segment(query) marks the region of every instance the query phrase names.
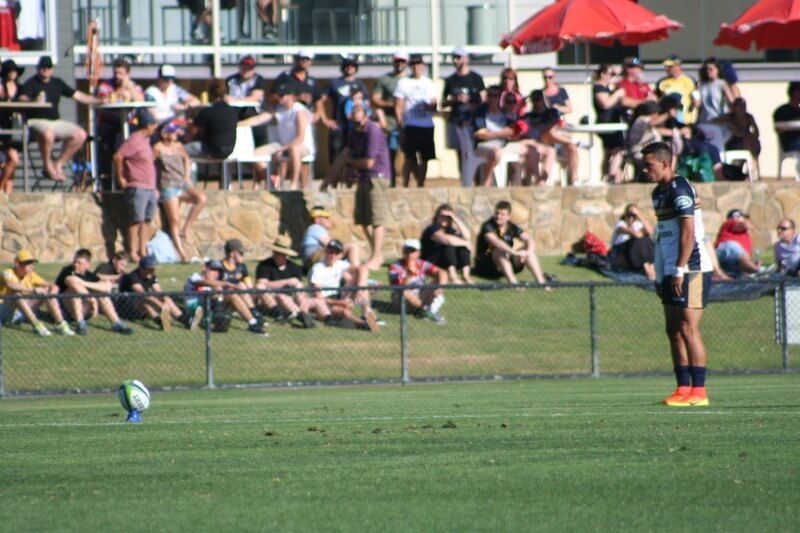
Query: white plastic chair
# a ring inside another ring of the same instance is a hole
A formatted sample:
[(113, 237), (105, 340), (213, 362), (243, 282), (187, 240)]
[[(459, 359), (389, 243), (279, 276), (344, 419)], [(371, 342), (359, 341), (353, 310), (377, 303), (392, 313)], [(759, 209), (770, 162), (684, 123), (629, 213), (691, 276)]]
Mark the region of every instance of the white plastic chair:
[(790, 158), (794, 158), (795, 162), (795, 177), (797, 181), (800, 181), (800, 151), (794, 151), (784, 152), (782, 148), (778, 142), (778, 161), (777, 178), (779, 181), (782, 177), (782, 165), (784, 160)]
[[(486, 163), (486, 158), (475, 153), (471, 129), (459, 126), (456, 131), (461, 154), (462, 171), (461, 180), (462, 186), (467, 187), (473, 186), (475, 173), (480, 168)], [(504, 152), (494, 170), (494, 180), (497, 187), (506, 187), (508, 183), (508, 173), (507, 169), (509, 164), (513, 164), (519, 162), (519, 156), (516, 154)]]
[(747, 173), (749, 181), (758, 181), (759, 177), (756, 168), (757, 170), (756, 162), (749, 150), (726, 150), (720, 154), (722, 162), (726, 164), (734, 164), (734, 162), (744, 160), (743, 171)]
[(220, 164), (222, 169), (222, 181), (221, 185), (223, 190), (230, 190), (230, 181), (229, 166), (232, 162), (237, 164), (237, 176), (240, 188), (242, 187), (242, 175), (239, 163), (253, 162), (266, 160), (254, 154), (255, 148), (251, 127), (237, 127), (236, 132), (236, 141), (232, 152), (224, 159), (197, 157), (192, 159), (193, 163), (210, 164)]

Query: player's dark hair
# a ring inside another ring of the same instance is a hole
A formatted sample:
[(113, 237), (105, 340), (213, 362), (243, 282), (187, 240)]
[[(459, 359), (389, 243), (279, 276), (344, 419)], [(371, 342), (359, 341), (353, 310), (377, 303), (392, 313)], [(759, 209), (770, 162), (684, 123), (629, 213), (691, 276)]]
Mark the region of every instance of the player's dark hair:
[(495, 206), (495, 211), (504, 210), (508, 211), (510, 212), (512, 208), (511, 203), (503, 200), (504, 201), (499, 201)]
[(652, 142), (644, 147), (641, 152), (643, 157), (652, 154), (656, 160), (666, 161), (671, 163), (673, 155), (672, 150), (669, 144), (660, 141), (658, 142)]
[(89, 261), (91, 261), (92, 257), (92, 255), (91, 251), (85, 248), (81, 248), (76, 251), (74, 255), (74, 259), (83, 258)]

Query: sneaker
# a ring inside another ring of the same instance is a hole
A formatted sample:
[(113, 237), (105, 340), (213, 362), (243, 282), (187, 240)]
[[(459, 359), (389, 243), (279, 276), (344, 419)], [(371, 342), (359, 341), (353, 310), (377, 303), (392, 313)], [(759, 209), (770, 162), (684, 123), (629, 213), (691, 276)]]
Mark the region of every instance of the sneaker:
[(663, 400), (663, 403), (669, 406), (680, 406), (682, 407), (689, 406), (688, 397), (692, 389), (688, 386), (679, 386), (671, 395)]
[(692, 387), (690, 393), (687, 398), (689, 405), (694, 406), (708, 406), (710, 405), (705, 387)]
[[(379, 327), (383, 327), (386, 326), (386, 321), (375, 315), (375, 322)], [(361, 317), (362, 320), (366, 322), (368, 317), (364, 313)]]
[(164, 330), (164, 325), (163, 321), (161, 317), (156, 317), (153, 319), (153, 323), (157, 326), (158, 329)]
[(377, 332), (379, 329), (376, 316), (372, 309), (365, 310), (364, 317), (366, 324), (367, 328), (372, 332)]
[(119, 333), (123, 335), (129, 335), (133, 333), (133, 329), (128, 326), (122, 322), (118, 321), (111, 326), (111, 330), (114, 332)]
[(161, 326), (164, 331), (171, 331), (171, 314), (168, 308), (162, 307), (160, 312)]
[(434, 313), (429, 309), (426, 308), (423, 312), (422, 317), (425, 320), (432, 321), (439, 325), (446, 325), (446, 320), (440, 314)]
[(267, 336), (268, 334), (264, 331), (263, 327), (263, 323), (259, 323), (257, 320), (255, 323), (251, 324), (248, 325), (248, 331), (261, 335)]
[(47, 337), (51, 336), (51, 333), (43, 323), (37, 321), (37, 322), (33, 324), (33, 328), (37, 335), (43, 337)]
[(302, 312), (300, 312), (297, 317), (299, 321), (305, 329), (310, 329), (315, 327), (315, 323), (313, 317), (309, 314)]
[(66, 321), (63, 321), (55, 326), (54, 330), (58, 333), (65, 336), (74, 336), (75, 332), (71, 329)]
[(76, 323), (75, 330), (75, 332), (79, 335), (83, 336), (87, 334), (88, 334), (88, 325), (86, 321), (85, 320), (81, 320)]

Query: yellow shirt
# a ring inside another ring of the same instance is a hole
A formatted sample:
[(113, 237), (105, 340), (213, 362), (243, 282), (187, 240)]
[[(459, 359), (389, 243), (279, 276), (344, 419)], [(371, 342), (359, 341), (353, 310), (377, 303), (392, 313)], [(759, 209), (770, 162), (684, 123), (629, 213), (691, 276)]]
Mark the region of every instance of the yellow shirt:
[(684, 73), (677, 78), (673, 78), (668, 76), (658, 81), (656, 87), (660, 95), (668, 95), (672, 93), (677, 93), (681, 95), (681, 102), (683, 106), (683, 123), (690, 124), (695, 121), (695, 111), (691, 108), (692, 104), (692, 92), (697, 89), (697, 84), (692, 78)]
[(18, 277), (13, 268), (9, 268), (4, 270), (0, 279), (0, 295), (11, 294), (15, 292), (7, 286), (8, 282), (20, 284), (27, 289), (33, 289), (37, 287), (44, 286), (49, 283), (36, 273), (32, 272), (20, 278)]

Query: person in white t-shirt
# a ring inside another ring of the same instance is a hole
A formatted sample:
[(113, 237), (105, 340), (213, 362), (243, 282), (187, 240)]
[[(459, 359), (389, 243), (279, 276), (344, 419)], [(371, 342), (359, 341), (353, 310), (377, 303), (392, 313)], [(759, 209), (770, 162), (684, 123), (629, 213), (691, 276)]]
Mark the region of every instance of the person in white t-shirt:
[[(333, 315), (338, 318), (350, 320), (360, 329), (368, 329), (373, 332), (378, 330), (377, 319), (370, 303), (368, 294), (364, 291), (346, 290), (342, 292), (342, 287), (363, 287), (367, 285), (369, 272), (365, 265), (355, 266), (342, 259), (344, 250), (344, 246), (339, 240), (333, 239), (325, 246), (325, 258), (313, 265), (308, 276), (311, 286), (317, 289), (315, 296), (323, 297)], [(358, 318), (354, 315), (353, 308), (360, 305), (363, 309), (362, 318)]]
[(436, 87), (431, 79), (423, 75), (426, 68), (420, 55), (411, 55), (409, 62), (412, 75), (400, 79), (393, 94), (395, 105), (395, 114), (401, 133), (400, 143), (406, 158), (403, 167), (403, 185), (408, 187), (412, 171), (418, 187), (423, 187), (427, 172), (428, 161), (436, 157), (435, 151), (433, 113), (437, 106)]
[[(283, 156), (288, 158), (290, 178), (290, 190), (308, 189), (308, 175), (303, 176), (303, 183), (301, 184), (302, 159), (315, 153), (315, 147), (311, 123), (311, 116), (306, 106), (299, 102), (297, 96), (290, 86), (283, 85), (272, 91), (280, 96), (279, 104), (274, 112), (266, 111), (239, 122), (239, 127), (251, 127), (266, 123), (275, 118), (277, 125), (278, 142), (271, 142), (256, 148), (255, 155), (272, 156), (273, 169), (277, 169)], [(266, 162), (255, 162), (254, 188), (259, 188), (259, 184), (266, 176)], [(277, 181), (276, 186), (281, 182)]]
[(611, 249), (609, 257), (615, 267), (637, 271), (643, 271), (649, 280), (655, 280), (654, 255), (655, 251), (655, 245), (652, 238), (653, 230), (649, 222), (643, 217), (641, 212), (635, 204), (628, 204), (614, 229), (611, 240)]
[(164, 124), (177, 117), (182, 116), (189, 107), (199, 105), (201, 101), (185, 89), (175, 83), (176, 71), (173, 65), (163, 64), (159, 68), (156, 83), (145, 90), (144, 95), (146, 101), (153, 102), (157, 105), (149, 110), (156, 118), (159, 124)]

